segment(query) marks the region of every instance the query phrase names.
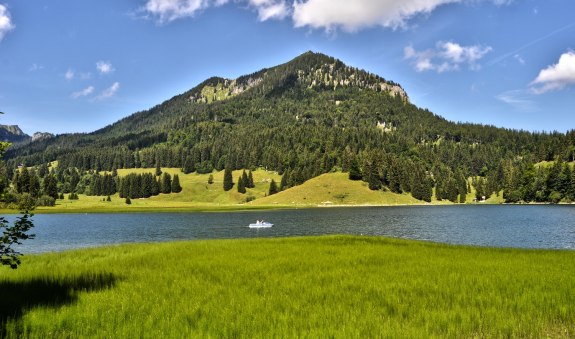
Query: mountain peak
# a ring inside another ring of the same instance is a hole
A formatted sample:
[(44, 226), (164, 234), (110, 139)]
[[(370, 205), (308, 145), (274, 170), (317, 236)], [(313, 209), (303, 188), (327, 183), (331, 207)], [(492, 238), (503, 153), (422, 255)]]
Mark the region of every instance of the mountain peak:
[(307, 51), (288, 62), (271, 68), (265, 68), (257, 72), (242, 76), (234, 80), (217, 77), (211, 77), (190, 91), (186, 95), (191, 103), (210, 103), (214, 101), (224, 100), (243, 93), (256, 87), (261, 88), (257, 92), (264, 95), (281, 95), (295, 86), (311, 89), (322, 90), (334, 90), (340, 87), (355, 87), (383, 92), (393, 96), (399, 96), (405, 100), (409, 100), (407, 94), (400, 85), (369, 72), (345, 65), (342, 61), (322, 53)]

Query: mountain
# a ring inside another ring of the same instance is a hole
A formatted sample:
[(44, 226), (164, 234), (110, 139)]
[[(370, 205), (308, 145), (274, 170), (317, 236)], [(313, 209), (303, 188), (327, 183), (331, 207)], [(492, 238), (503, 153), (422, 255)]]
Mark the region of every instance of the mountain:
[(24, 141), (30, 139), (30, 136), (26, 134), (20, 129), (18, 125), (0, 125), (0, 141), (9, 142), (13, 143), (14, 142), (19, 142)]
[(0, 125), (0, 141), (10, 142), (12, 149), (16, 148), (21, 147), (32, 142), (39, 141), (43, 141), (50, 138), (54, 137), (54, 135), (50, 133), (44, 132), (37, 132), (30, 136), (25, 133), (20, 129), (18, 125)]
[(180, 167), (186, 172), (206, 173), (226, 167), (234, 169), (263, 167), (284, 174), (284, 187), (294, 186), (321, 174), (336, 170), (351, 171), (350, 176), (367, 182), (370, 188), (412, 193), (415, 198), (429, 200), (432, 190), (441, 199), (457, 200), (468, 189), (467, 177), (480, 178), (474, 184), (480, 197), (506, 188), (520, 195), (521, 178), (538, 162), (559, 159), (572, 162), (575, 155), (575, 133), (533, 133), (473, 124), (451, 122), (410, 102), (408, 95), (399, 84), (372, 73), (346, 65), (339, 60), (319, 53), (307, 52), (286, 63), (232, 79), (213, 77), (191, 89), (147, 110), (135, 113), (115, 123), (90, 133), (59, 135), (10, 149), (5, 155), (11, 168), (18, 164), (37, 165), (57, 160), (60, 169), (71, 168), (101, 170), (141, 167)]

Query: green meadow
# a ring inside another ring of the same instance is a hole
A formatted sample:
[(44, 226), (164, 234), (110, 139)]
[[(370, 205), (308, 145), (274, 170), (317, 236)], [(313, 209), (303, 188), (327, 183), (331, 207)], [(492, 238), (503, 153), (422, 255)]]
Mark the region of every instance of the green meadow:
[[(238, 193), (235, 187), (227, 192), (223, 190), (223, 171), (212, 173), (214, 183), (208, 184), (209, 174), (183, 174), (179, 168), (162, 168), (163, 173), (178, 174), (183, 191), (176, 194), (162, 194), (144, 199), (132, 199), (130, 206), (117, 194), (111, 196), (111, 201), (106, 201), (105, 197), (80, 195), (78, 200), (56, 200), (56, 207), (38, 207), (34, 213), (69, 213), (102, 212), (213, 211), (260, 209), (297, 208), (341, 206), (384, 206), (407, 205), (437, 205), (454, 204), (448, 201), (437, 201), (434, 197), (430, 203), (415, 199), (408, 193), (398, 194), (383, 190), (371, 191), (366, 182), (348, 180), (348, 173), (336, 172), (324, 174), (309, 180), (301, 185), (290, 188), (271, 196), (267, 196), (272, 178), (279, 185), (282, 176), (276, 172), (260, 169), (253, 172), (255, 188), (248, 188), (245, 194)], [(155, 168), (143, 169), (119, 169), (118, 175), (123, 176), (133, 173), (153, 173)], [(503, 203), (502, 197), (493, 195), (486, 203)], [(468, 203), (472, 202), (475, 194), (474, 189), (465, 197)], [(240, 176), (243, 170), (237, 170), (232, 173), (235, 183)], [(16, 210), (0, 210), (5, 213), (14, 213)]]
[(457, 338), (546, 337), (567, 338), (575, 336), (575, 251), (499, 249), (455, 246), (375, 237), (345, 236), (323, 236), (294, 238), (218, 240), (125, 245), (27, 256), (18, 270), (0, 268), (0, 336), (40, 338), (195, 338), (278, 338), (292, 337), (327, 338), (419, 338), (426, 337)]

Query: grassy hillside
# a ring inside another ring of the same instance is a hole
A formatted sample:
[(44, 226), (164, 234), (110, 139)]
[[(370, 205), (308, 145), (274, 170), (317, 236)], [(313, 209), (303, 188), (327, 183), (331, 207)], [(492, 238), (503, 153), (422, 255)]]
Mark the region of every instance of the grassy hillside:
[(307, 337), (362, 338), (385, 337), (395, 338), (554, 337), (575, 337), (575, 252), (496, 249), (461, 247), (374, 237), (329, 236), (279, 239), (226, 240), (127, 245), (24, 257), (24, 264), (16, 272), (0, 267), (0, 337), (141, 338), (244, 338)]
[(251, 202), (252, 205), (308, 206), (354, 205), (393, 205), (416, 204), (422, 204), (425, 202), (414, 199), (410, 194), (395, 194), (390, 192), (376, 191), (370, 190), (365, 182), (348, 180), (348, 173), (327, 173), (306, 181), (303, 185), (294, 187), (283, 192)]
[[(223, 171), (213, 173), (214, 184), (208, 184), (208, 174), (183, 174), (179, 168), (162, 168), (162, 171), (172, 174), (178, 174), (183, 191), (177, 194), (163, 194), (145, 199), (132, 199), (131, 205), (126, 205), (124, 200), (117, 195), (111, 196), (111, 202), (104, 201), (103, 197), (80, 195), (80, 200), (57, 200), (55, 207), (39, 207), (35, 212), (42, 213), (77, 212), (111, 212), (168, 211), (218, 210), (305, 207), (354, 206), (370, 205), (383, 206), (425, 204), (429, 203), (415, 199), (409, 193), (397, 194), (387, 191), (371, 191), (364, 181), (352, 181), (348, 179), (348, 174), (339, 172), (324, 174), (309, 180), (303, 184), (283, 191), (271, 196), (267, 195), (272, 178), (279, 185), (281, 178), (277, 173), (260, 169), (253, 172), (255, 188), (247, 190), (247, 194), (240, 194), (235, 187), (226, 193), (223, 189)], [(124, 176), (130, 173), (154, 173), (155, 168), (118, 170), (118, 175)], [(492, 197), (485, 203), (502, 203), (501, 195)], [(446, 200), (438, 201), (434, 198), (430, 204), (438, 205), (453, 204)], [(472, 191), (467, 196), (467, 203), (472, 202), (476, 192)], [(233, 177), (235, 183), (243, 171), (233, 171)]]

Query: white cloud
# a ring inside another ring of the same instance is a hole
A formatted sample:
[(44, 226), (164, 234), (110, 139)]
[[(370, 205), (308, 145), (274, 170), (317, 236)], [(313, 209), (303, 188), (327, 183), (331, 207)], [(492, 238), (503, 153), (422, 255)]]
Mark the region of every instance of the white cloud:
[(210, 6), (210, 5), (219, 6), (228, 2), (228, 0), (148, 0), (142, 10), (154, 17), (161, 23), (170, 22), (174, 20), (186, 17), (191, 17), (195, 15), (195, 13)]
[(418, 14), (429, 13), (439, 6), (451, 3), (457, 3), (462, 0), (405, 0), (401, 1), (391, 0), (356, 0), (352, 1), (346, 0), (308, 0), (306, 1), (296, 1), (293, 5), (293, 20), (296, 27), (301, 27), (308, 26), (314, 28), (322, 28), (329, 30), (340, 27), (347, 31), (355, 31), (362, 28), (379, 25), (386, 27), (397, 28), (405, 26), (407, 20)]
[(99, 100), (103, 100), (112, 97), (116, 94), (120, 87), (120, 86), (119, 82), (115, 82), (112, 86), (104, 90), (96, 99)]
[(413, 65), (418, 72), (429, 71), (433, 70), (439, 73), (458, 70), (461, 68), (461, 65), (467, 65), (469, 69), (474, 70), (480, 69), (479, 61), (488, 53), (493, 49), (489, 46), (485, 47), (479, 45), (465, 46), (452, 42), (443, 42), (439, 41), (436, 45), (434, 49), (429, 49), (422, 51), (417, 51), (411, 45), (404, 48), (404, 58), (408, 60), (413, 60)]
[(114, 69), (111, 63), (110, 62), (98, 61), (96, 64), (96, 66), (98, 70), (101, 74), (106, 74), (110, 73), (114, 71)]
[(507, 104), (520, 111), (525, 112), (531, 112), (537, 110), (536, 103), (532, 100), (528, 91), (519, 89), (521, 90), (512, 90), (504, 92), (496, 96), (496, 100), (497, 99)]
[(75, 76), (75, 72), (70, 69), (68, 69), (64, 75), (65, 79), (68, 80), (72, 80)]
[(542, 94), (551, 91), (561, 90), (570, 85), (575, 84), (575, 52), (570, 51), (561, 55), (558, 64), (551, 65), (541, 71), (537, 77), (531, 84), (531, 91), (536, 94)]
[(396, 29), (405, 26), (410, 19), (418, 15), (430, 13), (438, 7), (444, 5), (458, 3), (473, 3), (479, 1), (489, 1), (498, 6), (505, 5), (513, 0), (404, 0), (400, 1), (394, 0), (296, 0), (293, 5), (293, 20), (296, 27), (308, 26), (314, 28), (323, 28), (329, 31), (339, 27), (347, 31), (355, 31), (366, 27), (381, 26)]
[(330, 31), (341, 28), (347, 31), (356, 31), (363, 28), (375, 26), (381, 26), (395, 29), (406, 26), (409, 20), (418, 15), (430, 13), (440, 6), (451, 4), (465, 3), (490, 2), (498, 6), (506, 5), (515, 0), (369, 0), (146, 0), (145, 4), (140, 10), (161, 23), (166, 23), (181, 18), (192, 17), (198, 12), (208, 8), (220, 6), (227, 3), (244, 4), (257, 11), (259, 20), (264, 21), (272, 19), (283, 19), (288, 16), (292, 18), (295, 27), (307, 27), (324, 29)]
[(285, 1), (281, 0), (249, 0), (249, 5), (256, 9), (258, 13), (258, 17), (260, 21), (265, 21), (271, 19), (282, 19), (289, 15), (290, 11)]
[(44, 69), (44, 66), (34, 63), (30, 66), (29, 71), (32, 72), (39, 71)]
[(2, 40), (7, 33), (15, 28), (15, 26), (12, 22), (12, 20), (9, 12), (5, 6), (1, 4), (0, 5), (0, 41)]
[(71, 96), (72, 98), (76, 99), (78, 98), (87, 96), (93, 93), (95, 89), (93, 86), (90, 86), (80, 91), (72, 93)]
[(516, 60), (522, 65), (524, 65), (526, 63), (524, 59), (518, 54), (516, 54), (512, 57)]

